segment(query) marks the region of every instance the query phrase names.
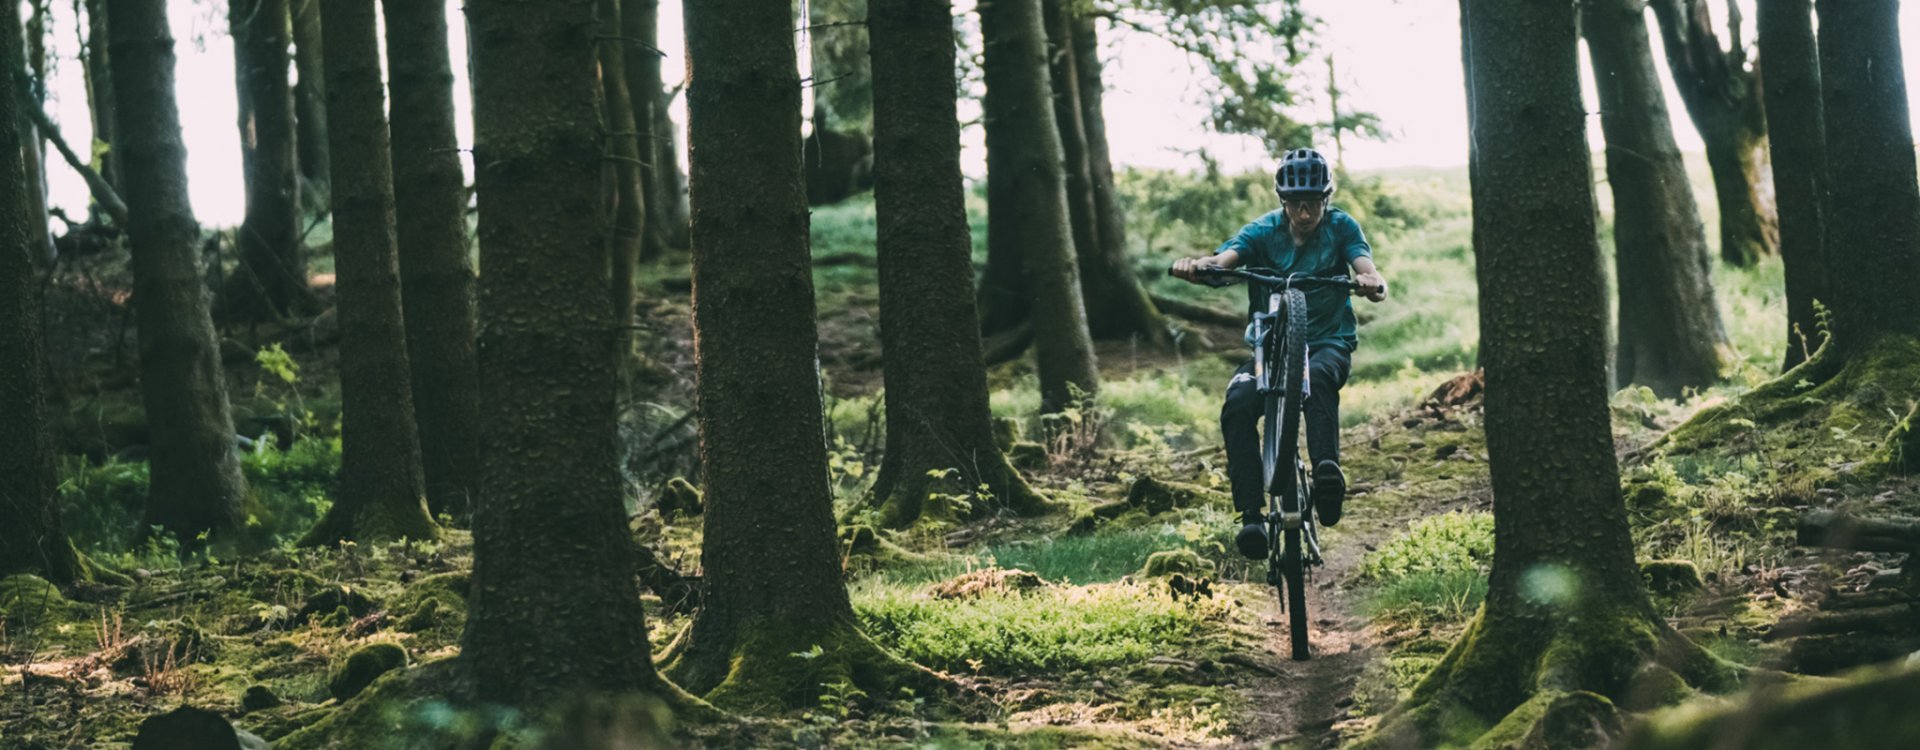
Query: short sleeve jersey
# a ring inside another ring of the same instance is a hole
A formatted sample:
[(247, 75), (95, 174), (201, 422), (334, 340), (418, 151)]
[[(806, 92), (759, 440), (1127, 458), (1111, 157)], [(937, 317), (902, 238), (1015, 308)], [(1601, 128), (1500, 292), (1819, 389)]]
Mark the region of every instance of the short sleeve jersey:
[[(1320, 225), (1306, 243), (1295, 245), (1284, 210), (1275, 210), (1246, 225), (1238, 234), (1221, 245), (1215, 252), (1238, 251), (1243, 266), (1272, 269), (1280, 274), (1304, 274), (1318, 276), (1348, 275), (1353, 262), (1363, 257), (1371, 257), (1371, 248), (1358, 222), (1339, 208), (1329, 207)], [(1329, 288), (1306, 289), (1309, 347), (1338, 345), (1350, 352), (1357, 346), (1357, 323), (1349, 295), (1345, 291)], [(1264, 311), (1268, 290), (1264, 285), (1249, 285), (1249, 314)], [(1246, 343), (1252, 347), (1252, 330), (1249, 324)]]

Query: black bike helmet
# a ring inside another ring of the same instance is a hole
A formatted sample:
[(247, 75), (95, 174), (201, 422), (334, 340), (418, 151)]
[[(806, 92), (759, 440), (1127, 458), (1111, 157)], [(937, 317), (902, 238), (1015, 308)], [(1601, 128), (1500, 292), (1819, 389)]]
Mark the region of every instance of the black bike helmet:
[(1275, 174), (1275, 191), (1283, 199), (1324, 198), (1331, 196), (1335, 189), (1334, 181), (1327, 161), (1323, 155), (1311, 148), (1301, 148), (1288, 151), (1282, 156), (1280, 165)]

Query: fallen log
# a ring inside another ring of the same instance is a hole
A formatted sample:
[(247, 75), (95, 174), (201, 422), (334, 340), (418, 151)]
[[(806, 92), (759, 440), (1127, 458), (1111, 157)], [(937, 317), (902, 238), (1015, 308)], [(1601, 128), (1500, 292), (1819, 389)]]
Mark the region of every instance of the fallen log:
[(1150, 301), (1163, 313), (1194, 322), (1238, 328), (1244, 327), (1248, 321), (1244, 312), (1231, 312), (1208, 306), (1176, 299), (1156, 294), (1150, 294)]
[(1765, 636), (1768, 641), (1798, 636), (1851, 633), (1865, 631), (1887, 634), (1908, 634), (1920, 632), (1920, 605), (1897, 605), (1867, 609), (1853, 609), (1826, 611), (1811, 615), (1782, 620)]
[(1861, 518), (1829, 510), (1817, 510), (1806, 513), (1799, 519), (1796, 530), (1796, 541), (1800, 546), (1819, 547), (1875, 552), (1920, 552), (1920, 520), (1905, 518)]

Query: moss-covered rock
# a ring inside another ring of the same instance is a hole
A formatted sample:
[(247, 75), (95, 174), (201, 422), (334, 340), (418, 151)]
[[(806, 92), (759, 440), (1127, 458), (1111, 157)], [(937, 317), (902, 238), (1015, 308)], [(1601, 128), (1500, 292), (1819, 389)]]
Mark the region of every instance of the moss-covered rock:
[(398, 631), (410, 633), (432, 633), (450, 642), (457, 638), (465, 620), (467, 595), (470, 589), (470, 575), (464, 571), (427, 576), (409, 584), (404, 594), (396, 599), (391, 609)]
[(1224, 503), (1225, 495), (1194, 485), (1167, 481), (1144, 475), (1136, 480), (1131, 486), (1126, 501), (1128, 505), (1144, 509), (1149, 515), (1157, 515), (1178, 508), (1188, 508), (1213, 502)]
[(308, 598), (293, 618), (294, 624), (303, 624), (315, 618), (326, 620), (344, 620), (333, 624), (343, 625), (347, 622), (369, 614), (379, 609), (379, 603), (357, 587), (347, 584), (340, 584), (322, 589)]
[(246, 689), (241, 698), (241, 707), (248, 712), (259, 711), (284, 706), (284, 701), (268, 687), (263, 685), (255, 685)]
[(1147, 577), (1156, 577), (1180, 574), (1190, 577), (1210, 575), (1214, 572), (1214, 564), (1191, 549), (1181, 549), (1156, 552), (1150, 555), (1142, 569), (1141, 574)]
[(356, 696), (381, 675), (406, 666), (406, 651), (399, 646), (391, 643), (379, 643), (364, 647), (351, 654), (345, 662), (330, 675), (328, 687), (330, 695), (339, 700), (344, 701)]
[(1033, 442), (1020, 441), (1013, 444), (1007, 451), (1009, 462), (1016, 468), (1027, 471), (1038, 471), (1046, 468), (1049, 464), (1049, 457), (1046, 449), (1043, 445)]
[(66, 599), (55, 585), (40, 577), (28, 573), (0, 578), (0, 613), (15, 621), (49, 615), (57, 616), (65, 613), (75, 605)]
[(1024, 437), (1022, 424), (1019, 420), (1011, 417), (994, 417), (992, 424), (994, 444), (1003, 453), (1011, 452), (1014, 446), (1022, 441)]
[(658, 494), (657, 506), (662, 518), (671, 518), (679, 516), (691, 517), (701, 515), (704, 509), (704, 497), (702, 491), (683, 477), (674, 477), (664, 484)]
[(1704, 586), (1702, 577), (1697, 565), (1691, 561), (1674, 559), (1675, 560), (1652, 560), (1641, 563), (1641, 572), (1650, 592), (1655, 594), (1670, 595), (1691, 593), (1701, 590)]

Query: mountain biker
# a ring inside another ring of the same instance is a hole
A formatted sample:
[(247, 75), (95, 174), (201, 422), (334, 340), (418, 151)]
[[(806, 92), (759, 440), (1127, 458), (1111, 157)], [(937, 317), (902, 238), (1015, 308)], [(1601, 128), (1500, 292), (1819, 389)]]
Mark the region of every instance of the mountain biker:
[[(1250, 223), (1210, 255), (1176, 260), (1172, 270), (1174, 276), (1198, 283), (1195, 271), (1243, 266), (1272, 269), (1282, 275), (1299, 274), (1322, 276), (1351, 274), (1362, 296), (1377, 303), (1387, 297), (1387, 285), (1372, 261), (1372, 250), (1359, 224), (1349, 214), (1328, 204), (1336, 186), (1325, 157), (1309, 147), (1286, 151), (1275, 175), (1275, 190), (1284, 205)], [(1338, 392), (1349, 376), (1357, 326), (1349, 295), (1339, 288), (1306, 289), (1309, 358), (1308, 394), (1304, 401), (1307, 443), (1312, 465), (1312, 494), (1320, 522), (1330, 528), (1340, 521), (1346, 486), (1339, 455)], [(1247, 558), (1262, 559), (1269, 553), (1262, 514), (1264, 489), (1257, 422), (1264, 410), (1255, 380), (1251, 358), (1230, 379), (1221, 417), (1232, 495), (1242, 523), (1235, 544)], [(1264, 312), (1268, 289), (1249, 288), (1249, 312)], [(1247, 344), (1252, 347), (1252, 328), (1249, 324)]]

